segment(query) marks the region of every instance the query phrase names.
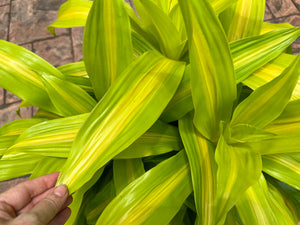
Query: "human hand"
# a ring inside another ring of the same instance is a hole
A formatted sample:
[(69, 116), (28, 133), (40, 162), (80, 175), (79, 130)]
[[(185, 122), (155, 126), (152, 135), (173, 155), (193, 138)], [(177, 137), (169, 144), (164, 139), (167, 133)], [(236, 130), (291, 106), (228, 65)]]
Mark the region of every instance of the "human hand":
[(16, 186), (1, 194), (0, 195), (0, 224), (5, 225), (62, 225), (67, 221), (72, 211), (67, 207), (72, 201), (72, 197), (68, 195), (68, 191), (66, 186), (62, 185), (54, 187), (58, 177), (59, 173), (53, 173), (51, 174), (45, 175), (35, 179), (27, 181)]

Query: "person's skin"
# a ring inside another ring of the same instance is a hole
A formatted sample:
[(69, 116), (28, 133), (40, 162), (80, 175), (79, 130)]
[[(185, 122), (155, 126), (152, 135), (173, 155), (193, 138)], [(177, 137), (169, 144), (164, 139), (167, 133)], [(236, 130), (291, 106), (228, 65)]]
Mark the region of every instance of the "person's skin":
[(68, 191), (66, 185), (61, 185), (57, 187), (54, 187), (58, 177), (59, 173), (54, 173), (42, 176), (38, 178), (21, 183), (5, 192), (0, 195), (0, 225), (62, 225), (66, 222), (72, 211), (67, 207), (72, 201), (72, 197), (68, 195)]

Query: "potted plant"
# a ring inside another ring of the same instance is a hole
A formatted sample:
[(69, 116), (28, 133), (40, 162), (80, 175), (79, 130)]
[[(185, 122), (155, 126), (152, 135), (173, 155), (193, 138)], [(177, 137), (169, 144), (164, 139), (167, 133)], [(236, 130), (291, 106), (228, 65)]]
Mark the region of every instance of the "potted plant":
[(296, 224), (299, 220), (300, 157), (299, 94), (298, 78), (300, 67), (299, 57), (289, 53), (288, 47), (300, 35), (300, 29), (286, 24), (271, 24), (263, 22), (265, 0), (241, 0), (237, 1), (221, 0), (180, 0), (176, 1), (134, 0), (138, 16), (130, 6), (121, 0), (104, 1), (69, 0), (61, 6), (57, 21), (47, 29), (54, 34), (55, 28), (85, 25), (83, 44), (83, 62), (72, 63), (56, 68), (26, 49), (5, 41), (0, 41), (0, 85), (23, 99), (22, 105), (34, 105), (40, 108), (33, 118), (16, 120), (0, 128), (1, 140), (1, 180), (31, 174), (31, 178), (56, 171), (61, 171), (57, 184), (66, 184), (73, 195), (72, 215), (67, 224), (207, 224)]

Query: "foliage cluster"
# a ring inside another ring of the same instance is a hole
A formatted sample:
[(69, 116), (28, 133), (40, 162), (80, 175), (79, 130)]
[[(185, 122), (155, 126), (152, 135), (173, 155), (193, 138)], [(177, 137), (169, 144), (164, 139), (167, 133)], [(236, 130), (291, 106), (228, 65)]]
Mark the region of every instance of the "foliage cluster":
[(133, 0), (137, 13), (123, 0), (69, 0), (60, 7), (57, 21), (46, 29), (55, 35), (55, 28), (85, 26), (83, 45), (84, 60), (55, 68), (33, 53), (19, 46), (0, 40), (0, 86), (17, 95), (23, 100), (20, 107), (34, 105), (40, 108), (33, 118), (16, 120), (0, 128), (0, 180), (31, 174), (31, 178), (56, 171), (61, 171), (57, 184), (66, 184), (75, 199), (71, 205), (72, 215), (67, 224), (119, 225), (123, 224), (200, 225), (253, 225), (257, 224), (294, 225), (300, 220), (300, 120), (300, 57), (290, 53), (290, 44), (300, 35), (300, 28), (285, 24), (263, 23), (265, 0)]

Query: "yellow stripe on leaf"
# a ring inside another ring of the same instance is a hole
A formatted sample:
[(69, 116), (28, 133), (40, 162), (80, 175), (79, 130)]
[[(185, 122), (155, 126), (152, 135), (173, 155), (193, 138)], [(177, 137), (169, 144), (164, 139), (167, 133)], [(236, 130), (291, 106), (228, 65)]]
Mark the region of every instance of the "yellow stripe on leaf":
[(97, 105), (81, 128), (74, 142), (69, 158), (58, 182), (67, 184), (72, 191), (76, 190), (89, 179), (92, 174), (120, 152), (124, 150), (148, 129), (158, 118), (164, 108), (175, 92), (182, 78), (184, 70), (184, 63), (169, 60), (155, 53), (149, 52), (139, 58), (127, 68), (121, 76), (114, 83), (105, 96)]

